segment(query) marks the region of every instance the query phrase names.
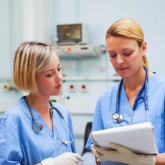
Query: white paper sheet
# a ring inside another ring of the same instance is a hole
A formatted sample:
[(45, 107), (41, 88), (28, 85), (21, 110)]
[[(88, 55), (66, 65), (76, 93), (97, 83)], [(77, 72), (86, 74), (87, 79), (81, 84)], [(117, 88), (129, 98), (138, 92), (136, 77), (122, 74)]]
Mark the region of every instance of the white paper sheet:
[(128, 148), (129, 148), (136, 153), (149, 154), (157, 154), (158, 152), (158, 151), (154, 134), (154, 128), (150, 122), (146, 122), (146, 123), (135, 124), (121, 127), (113, 128), (97, 131), (92, 132), (91, 137), (92, 140), (95, 145), (98, 145), (107, 149), (110, 149), (109, 145), (111, 141), (127, 147)]

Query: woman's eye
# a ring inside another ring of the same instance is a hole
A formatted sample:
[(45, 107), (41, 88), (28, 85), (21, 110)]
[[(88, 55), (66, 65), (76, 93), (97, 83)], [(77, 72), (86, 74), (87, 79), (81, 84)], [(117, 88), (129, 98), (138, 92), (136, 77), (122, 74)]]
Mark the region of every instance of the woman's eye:
[(116, 53), (114, 52), (108, 51), (109, 56), (113, 58), (116, 57)]
[(115, 58), (116, 56), (116, 54), (110, 54), (111, 59), (112, 58)]
[(52, 77), (52, 74), (47, 74), (46, 77)]
[(56, 69), (58, 70), (59, 73), (61, 70), (61, 68)]
[(125, 56), (129, 56), (133, 54), (135, 52), (131, 50), (132, 51), (124, 51), (121, 53)]
[(133, 53), (126, 53), (122, 54), (125, 56), (129, 56)]

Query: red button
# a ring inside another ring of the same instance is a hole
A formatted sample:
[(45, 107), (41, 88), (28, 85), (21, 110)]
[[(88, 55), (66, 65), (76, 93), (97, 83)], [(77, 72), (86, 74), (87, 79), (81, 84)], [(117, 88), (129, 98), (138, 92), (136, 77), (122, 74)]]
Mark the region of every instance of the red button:
[(70, 51), (73, 49), (69, 48), (66, 50)]

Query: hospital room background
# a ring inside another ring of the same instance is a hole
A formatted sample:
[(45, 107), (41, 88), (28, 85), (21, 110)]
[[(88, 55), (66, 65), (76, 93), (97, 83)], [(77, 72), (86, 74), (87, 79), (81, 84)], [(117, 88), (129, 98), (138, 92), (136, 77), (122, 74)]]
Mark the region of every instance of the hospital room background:
[[(96, 102), (100, 94), (104, 92), (105, 89), (118, 82), (119, 78), (115, 73), (109, 61), (108, 55), (105, 51), (105, 32), (110, 25), (119, 18), (126, 17), (133, 19), (139, 23), (143, 28), (146, 40), (148, 44), (147, 56), (150, 66), (150, 71), (156, 71), (165, 77), (165, 53), (164, 49), (165, 45), (165, 0), (0, 0), (0, 84), (0, 116), (19, 99), (19, 97), (27, 93), (16, 90), (13, 84), (12, 77), (13, 58), (15, 50), (22, 41), (39, 40), (52, 44), (57, 50), (62, 50), (58, 53), (62, 65), (64, 78), (63, 83), (62, 94), (57, 97), (52, 97), (53, 100), (63, 104), (67, 107), (72, 117), (75, 140), (77, 152), (81, 154), (84, 143), (84, 134), (86, 123), (92, 121)], [(59, 38), (59, 33), (57, 33), (57, 25), (63, 25), (66, 24), (78, 24), (85, 27), (82, 32), (85, 36), (85, 40), (80, 43), (71, 43), (64, 46), (58, 43)]]

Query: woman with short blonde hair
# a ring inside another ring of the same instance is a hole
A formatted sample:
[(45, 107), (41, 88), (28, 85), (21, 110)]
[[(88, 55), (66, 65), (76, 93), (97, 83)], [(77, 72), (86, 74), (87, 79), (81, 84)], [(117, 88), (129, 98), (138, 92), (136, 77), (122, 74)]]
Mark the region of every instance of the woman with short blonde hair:
[(0, 121), (0, 164), (11, 164), (34, 165), (34, 164), (43, 165), (78, 165), (79, 160), (82, 160), (81, 156), (75, 152), (75, 148), (72, 125), (71, 118), (66, 107), (60, 104), (50, 102), (50, 96), (54, 95), (58, 95), (61, 93), (62, 81), (62, 77), (61, 66), (57, 55), (54, 49), (51, 45), (42, 42), (34, 41), (25, 42), (20, 45), (16, 51), (14, 58), (13, 77), (16, 88), (29, 92), (28, 96), (24, 96), (11, 108), (3, 115)]
[(13, 79), (16, 87), (21, 90), (28, 91), (33, 93), (37, 92), (36, 78), (36, 74), (39, 72), (40, 72), (46, 68), (50, 63), (52, 59), (56, 56), (57, 56), (53, 47), (45, 43), (39, 42), (25, 42), (21, 44), (21, 45), (16, 51), (14, 59), (13, 75)]

